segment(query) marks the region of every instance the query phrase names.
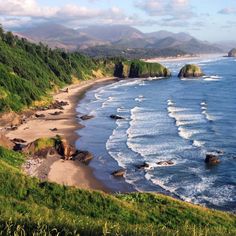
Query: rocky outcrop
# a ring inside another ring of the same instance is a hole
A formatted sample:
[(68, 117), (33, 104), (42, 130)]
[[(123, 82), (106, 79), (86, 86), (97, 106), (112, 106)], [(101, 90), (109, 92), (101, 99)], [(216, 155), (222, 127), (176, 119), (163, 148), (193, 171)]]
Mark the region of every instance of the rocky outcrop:
[(139, 78), (158, 77), (169, 77), (171, 76), (171, 72), (165, 67), (158, 63), (152, 63), (146, 62), (139, 60), (124, 61), (120, 61), (115, 64), (114, 75), (115, 77), (122, 78)]
[(57, 116), (63, 114), (63, 112), (61, 111), (56, 111), (53, 113), (48, 113), (53, 116)]
[(115, 120), (124, 119), (123, 117), (116, 115), (112, 114), (114, 115), (110, 115), (110, 118)]
[(44, 118), (47, 117), (43, 114), (35, 114), (35, 117), (38, 118)]
[(150, 167), (148, 163), (145, 162), (141, 164), (136, 166), (138, 170), (139, 169), (143, 169), (148, 168)]
[(84, 115), (79, 118), (84, 121), (87, 120), (94, 118), (94, 116), (92, 115)]
[(230, 50), (229, 54), (228, 52), (228, 57), (236, 57), (236, 48), (232, 48), (234, 49)]
[(77, 160), (87, 165), (93, 158), (93, 156), (90, 152), (86, 151), (77, 151), (77, 153), (74, 158), (74, 160)]
[(112, 173), (113, 176), (116, 177), (123, 177), (125, 173), (125, 170), (123, 169), (119, 169), (121, 170), (118, 170)]
[(214, 165), (220, 163), (220, 161), (217, 155), (211, 154), (206, 154), (205, 163), (208, 164)]
[(67, 140), (65, 139), (61, 139), (57, 145), (57, 150), (60, 155), (66, 160), (70, 160), (77, 154), (77, 150), (69, 144)]
[(56, 109), (60, 110), (64, 110), (64, 109), (63, 107), (68, 105), (70, 104), (66, 101), (59, 101), (57, 100), (51, 104), (50, 105), (41, 107), (37, 107), (37, 110), (41, 110), (41, 111), (53, 109), (53, 110)]
[(198, 78), (204, 76), (204, 74), (201, 69), (198, 65), (190, 64), (188, 64), (184, 66), (180, 71), (178, 75), (179, 78)]
[(167, 160), (169, 161), (163, 161), (157, 162), (157, 165), (164, 166), (170, 166), (174, 165), (174, 162), (171, 160)]

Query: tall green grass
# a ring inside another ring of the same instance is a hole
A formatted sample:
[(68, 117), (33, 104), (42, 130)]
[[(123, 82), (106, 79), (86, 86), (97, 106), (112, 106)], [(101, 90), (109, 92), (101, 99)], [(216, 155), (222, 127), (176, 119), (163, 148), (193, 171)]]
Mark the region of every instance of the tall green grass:
[(40, 182), (38, 179), (25, 176), (20, 169), (20, 165), (24, 162), (25, 157), (18, 153), (0, 148), (0, 235), (192, 235), (236, 235), (236, 219), (235, 215), (223, 212), (212, 210), (182, 202), (163, 195), (147, 193), (138, 193), (109, 195), (101, 192), (81, 190), (76, 188), (61, 186), (56, 184), (45, 182)]

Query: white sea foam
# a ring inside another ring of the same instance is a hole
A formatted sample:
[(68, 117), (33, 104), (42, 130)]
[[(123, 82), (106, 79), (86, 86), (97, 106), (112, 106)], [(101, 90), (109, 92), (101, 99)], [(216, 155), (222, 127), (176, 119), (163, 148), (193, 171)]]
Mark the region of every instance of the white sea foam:
[(168, 106), (167, 110), (168, 108), (168, 112), (173, 113), (181, 112), (192, 111), (190, 109), (177, 107), (172, 106)]
[(193, 145), (197, 147), (201, 147), (204, 146), (205, 142), (204, 141), (200, 141), (194, 140), (193, 143)]
[(174, 104), (174, 102), (173, 101), (169, 99), (168, 101), (167, 99), (168, 106), (173, 106)]
[(189, 139), (194, 135), (199, 134), (203, 132), (204, 132), (204, 131), (197, 129), (196, 130), (192, 129), (188, 129), (181, 127), (178, 128), (179, 134), (180, 136), (185, 139)]
[(170, 186), (166, 185), (169, 183), (168, 182), (169, 179), (167, 178), (164, 180), (159, 179), (154, 177), (153, 175), (153, 177), (149, 175), (149, 177), (146, 173), (145, 178), (148, 178), (146, 179), (151, 180), (154, 184), (159, 186), (163, 189), (167, 191), (172, 193), (176, 193), (176, 188), (171, 186)]

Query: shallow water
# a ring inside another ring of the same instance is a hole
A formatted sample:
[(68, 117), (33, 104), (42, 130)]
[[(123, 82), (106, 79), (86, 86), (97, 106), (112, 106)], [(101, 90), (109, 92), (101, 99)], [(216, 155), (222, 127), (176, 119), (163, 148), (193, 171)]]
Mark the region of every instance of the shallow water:
[[(219, 57), (183, 61), (167, 62), (162, 63), (171, 69), (173, 76), (169, 79), (161, 79), (156, 78), (124, 80), (89, 91), (76, 109), (79, 113), (96, 115), (94, 119), (82, 122), (86, 127), (78, 131), (81, 137), (76, 146), (81, 149), (87, 149), (93, 152), (95, 157), (91, 164), (96, 176), (115, 191), (128, 191), (134, 189), (141, 191), (158, 191), (176, 196), (186, 201), (226, 210), (236, 210), (236, 83), (236, 65), (235, 59)], [(191, 62), (199, 64), (207, 75), (198, 80), (181, 80), (177, 78), (178, 72), (183, 65)], [(219, 165), (211, 167), (205, 165), (204, 159), (207, 152), (218, 152), (223, 153), (220, 157), (221, 161)], [(113, 178), (110, 173), (121, 167), (127, 169), (125, 181)], [(144, 161), (149, 163), (150, 168), (143, 170), (137, 170), (136, 166)], [(172, 160), (175, 164), (171, 166), (159, 166), (158, 161)], [(109, 118), (112, 113), (122, 116), (126, 119), (116, 121)]]

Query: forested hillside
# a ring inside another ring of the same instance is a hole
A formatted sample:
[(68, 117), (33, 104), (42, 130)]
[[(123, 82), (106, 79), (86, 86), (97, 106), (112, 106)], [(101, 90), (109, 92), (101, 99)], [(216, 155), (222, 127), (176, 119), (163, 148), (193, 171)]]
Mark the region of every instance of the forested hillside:
[(96, 71), (100, 70), (100, 75), (111, 75), (112, 73), (108, 68), (104, 69), (107, 65), (105, 60), (96, 61), (91, 59), (76, 52), (69, 54), (59, 49), (53, 50), (42, 44), (33, 44), (24, 39), (20, 39), (12, 34), (11, 32), (4, 33), (1, 27), (0, 30), (0, 108), (0, 112), (12, 109), (17, 112), (25, 106), (31, 105), (33, 101), (39, 100), (48, 95), (48, 91), (70, 84), (76, 80), (84, 80), (93, 78)]
[[(22, 108), (31, 106), (34, 101), (48, 99), (49, 92), (80, 80), (86, 80), (99, 77), (109, 76), (113, 76), (117, 64), (124, 60), (119, 59), (107, 59), (101, 58), (96, 60), (83, 55), (77, 52), (71, 53), (67, 53), (60, 49), (51, 49), (41, 43), (37, 44), (30, 43), (25, 39), (21, 39), (14, 35), (10, 32), (4, 33), (2, 28), (0, 26), (0, 112), (13, 110), (14, 111), (20, 111)], [(163, 71), (164, 67), (157, 63), (153, 63), (151, 69), (144, 75), (148, 76), (157, 75), (164, 76)], [(143, 62), (142, 65), (148, 64)], [(135, 77), (134, 75), (129, 77)]]

